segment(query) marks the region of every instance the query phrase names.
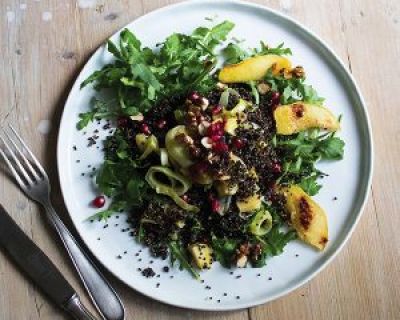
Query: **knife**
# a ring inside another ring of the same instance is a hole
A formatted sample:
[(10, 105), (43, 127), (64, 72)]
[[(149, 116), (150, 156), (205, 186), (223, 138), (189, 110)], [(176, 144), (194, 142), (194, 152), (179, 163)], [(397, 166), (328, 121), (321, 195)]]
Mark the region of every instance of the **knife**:
[(51, 300), (57, 305), (61, 307), (69, 313), (75, 320), (97, 320), (83, 305), (80, 300), (79, 296), (53, 263), (19, 227), (0, 204), (0, 247), (3, 247), (4, 249), (19, 267), (47, 296)]

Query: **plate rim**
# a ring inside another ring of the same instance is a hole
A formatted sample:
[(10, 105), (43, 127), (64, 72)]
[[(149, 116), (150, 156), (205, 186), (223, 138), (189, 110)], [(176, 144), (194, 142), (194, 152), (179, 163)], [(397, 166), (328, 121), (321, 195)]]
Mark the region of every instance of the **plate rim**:
[(65, 177), (61, 169), (62, 165), (62, 154), (65, 150), (62, 146), (63, 131), (61, 130), (67, 122), (65, 108), (72, 100), (72, 92), (80, 85), (78, 81), (82, 76), (84, 70), (87, 66), (94, 55), (104, 48), (104, 44), (100, 45), (90, 56), (86, 61), (75, 78), (74, 83), (69, 92), (63, 109), (58, 131), (56, 157), (57, 157), (57, 171), (60, 183), (60, 187), (64, 202), (73, 225), (79, 236), (87, 248), (100, 264), (110, 273), (120, 281), (137, 292), (151, 299), (170, 305), (186, 309), (206, 311), (222, 311), (237, 310), (257, 306), (275, 300), (284, 296), (304, 285), (315, 277), (331, 263), (342, 250), (352, 235), (360, 219), (364, 212), (371, 191), (374, 162), (374, 150), (372, 128), (366, 102), (354, 77), (342, 60), (328, 44), (310, 29), (290, 16), (264, 5), (254, 3), (241, 0), (190, 0), (164, 6), (140, 16), (122, 27), (113, 33), (110, 38), (114, 36), (131, 24), (140, 20), (145, 17), (159, 14), (177, 7), (181, 7), (207, 3), (212, 4), (216, 3), (229, 5), (234, 4), (267, 12), (286, 22), (288, 22), (300, 29), (305, 35), (319, 44), (321, 48), (330, 54), (332, 58), (343, 74), (349, 81), (349, 85), (354, 87), (348, 92), (354, 93), (360, 104), (360, 112), (364, 119), (367, 138), (366, 147), (369, 161), (365, 165), (368, 176), (362, 186), (361, 201), (359, 206), (353, 212), (357, 211), (352, 224), (345, 235), (342, 241), (330, 255), (317, 267), (309, 274), (303, 277), (300, 281), (278, 293), (265, 298), (260, 298), (250, 302), (238, 303), (234, 306), (225, 307), (222, 305), (218, 305), (206, 307), (198, 306), (189, 306), (178, 302), (180, 301), (170, 301), (163, 298), (153, 297), (141, 290), (140, 287), (134, 287), (123, 280), (120, 276), (105, 265), (100, 258), (85, 242), (83, 237), (70, 213), (71, 206), (67, 203), (65, 195)]

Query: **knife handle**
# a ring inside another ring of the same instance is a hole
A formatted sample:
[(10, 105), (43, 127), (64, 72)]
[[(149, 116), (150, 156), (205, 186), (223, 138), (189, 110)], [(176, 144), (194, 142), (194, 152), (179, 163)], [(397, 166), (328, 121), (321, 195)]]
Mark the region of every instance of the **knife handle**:
[(124, 313), (125, 313), (122, 303), (117, 294), (89, 257), (79, 245), (57, 214), (50, 203), (44, 205), (48, 217), (61, 239), (90, 297), (97, 309), (103, 317), (108, 320), (121, 320), (125, 319)]
[[(15, 262), (21, 270), (25, 272), (27, 276), (31, 278), (34, 283), (39, 287), (58, 305), (62, 304), (69, 300), (73, 295), (75, 291), (65, 279), (58, 269), (36, 244), (25, 234), (0, 204), (0, 247), (3, 247), (4, 249)], [(51, 290), (43, 284), (52, 284)]]
[(65, 303), (64, 308), (75, 320), (96, 320), (80, 301), (79, 297), (75, 294), (72, 298)]

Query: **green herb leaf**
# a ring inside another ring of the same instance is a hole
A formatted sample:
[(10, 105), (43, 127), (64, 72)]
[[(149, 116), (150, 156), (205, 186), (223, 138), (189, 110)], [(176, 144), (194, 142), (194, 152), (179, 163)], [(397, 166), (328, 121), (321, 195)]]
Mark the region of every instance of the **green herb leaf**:
[(284, 47), (284, 43), (279, 44), (277, 47), (269, 47), (268, 45), (261, 41), (261, 47), (259, 50), (255, 50), (256, 55), (264, 55), (268, 54), (281, 55), (279, 56), (286, 55), (292, 55), (292, 52), (290, 48), (286, 48)]
[(194, 278), (199, 279), (200, 277), (199, 273), (194, 269), (190, 263), (186, 253), (182, 246), (176, 241), (171, 241), (169, 245), (170, 248), (172, 261), (176, 260), (179, 261), (180, 265), (181, 268), (186, 270), (190, 272), (193, 276)]
[(92, 121), (95, 119), (109, 118), (113, 118), (114, 117), (118, 114), (116, 110), (115, 105), (110, 102), (101, 101), (97, 99), (93, 99), (92, 102), (92, 109), (89, 111), (85, 113), (80, 113), (79, 116), (80, 120), (77, 124), (77, 130), (81, 130), (85, 127)]
[(274, 226), (268, 234), (263, 238), (267, 244), (264, 249), (268, 252), (268, 255), (273, 256), (280, 255), (283, 251), (285, 246), (291, 241), (297, 238), (296, 232), (294, 230), (290, 230), (286, 232), (282, 231), (281, 231), (279, 226)]
[(340, 138), (336, 137), (329, 133), (320, 134), (319, 130), (310, 130), (290, 136), (276, 136), (277, 148), (281, 150), (282, 156), (283, 172), (278, 181), (282, 184), (300, 184), (305, 191), (311, 195), (316, 195), (322, 186), (316, 182), (318, 178), (322, 173), (316, 169), (315, 165), (320, 159), (329, 160), (339, 160), (343, 158), (344, 150), (344, 143)]
[(319, 142), (318, 146), (318, 150), (320, 154), (322, 159), (331, 160), (340, 160), (343, 158), (344, 150), (344, 145), (345, 145), (344, 141), (337, 137), (329, 137), (331, 138), (324, 139)]
[(213, 250), (216, 260), (220, 262), (222, 266), (227, 267), (225, 268), (230, 268), (232, 265), (233, 258), (238, 244), (238, 240), (230, 239), (219, 239), (215, 237), (213, 237), (212, 242), (212, 246)]
[(311, 196), (313, 196), (317, 194), (322, 187), (322, 185), (317, 183), (317, 179), (318, 177), (319, 176), (315, 175), (302, 180), (301, 181), (299, 184), (299, 185), (305, 192)]
[(233, 43), (229, 43), (223, 50), (222, 52), (224, 57), (227, 64), (234, 64), (239, 62), (243, 60), (249, 56), (250, 55), (237, 44)]

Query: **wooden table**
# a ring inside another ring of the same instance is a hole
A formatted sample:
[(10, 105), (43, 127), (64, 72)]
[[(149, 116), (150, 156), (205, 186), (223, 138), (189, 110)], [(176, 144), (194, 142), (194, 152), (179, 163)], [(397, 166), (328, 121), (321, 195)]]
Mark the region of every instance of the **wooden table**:
[[(400, 91), (400, 1), (396, 0), (266, 0), (257, 2), (286, 13), (303, 23), (328, 42), (347, 65), (357, 80), (366, 99), (374, 130), (376, 164), (372, 191), (363, 216), (352, 238), (333, 263), (312, 281), (285, 297), (264, 305), (246, 310), (224, 313), (195, 312), (167, 306), (144, 297), (109, 276), (126, 304), (127, 319), (228, 319), (232, 320), (297, 319), (400, 319), (400, 193), (397, 189), (400, 179), (399, 106), (397, 95)], [(62, 1), (50, 0), (2, 0), (0, 4), (0, 120), (1, 126), (11, 122), (22, 133), (51, 174), (53, 185), (57, 186), (55, 150), (58, 125), (66, 96), (77, 74), (92, 52), (119, 28), (143, 14), (176, 1), (158, 0), (141, 1), (117, 0), (113, 1), (97, 0)], [(66, 319), (65, 315), (47, 301), (15, 268), (0, 251), (0, 320)], [(0, 173), (0, 200), (26, 232), (51, 258), (88, 302), (69, 260), (38, 213), (38, 207), (21, 194), (4, 173)], [(58, 208), (63, 208), (59, 189), (55, 186)]]

